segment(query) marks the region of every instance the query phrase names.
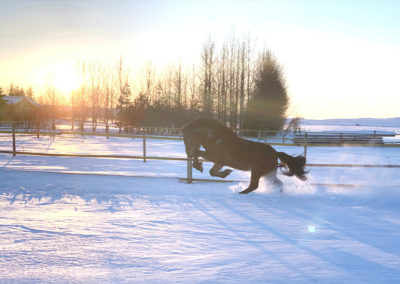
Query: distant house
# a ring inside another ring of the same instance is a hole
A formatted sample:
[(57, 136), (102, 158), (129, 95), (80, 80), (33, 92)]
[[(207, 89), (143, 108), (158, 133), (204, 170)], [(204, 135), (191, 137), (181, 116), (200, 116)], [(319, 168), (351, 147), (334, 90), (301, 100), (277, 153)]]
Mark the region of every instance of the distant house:
[(20, 112), (30, 111), (35, 108), (40, 106), (39, 104), (32, 99), (28, 97), (22, 96), (3, 96), (2, 98), (6, 103), (6, 104), (10, 106), (14, 106), (15, 110), (15, 111)]
[[(5, 113), (3, 116), (3, 119), (11, 119), (11, 117), (15, 117), (12, 119), (29, 119), (35, 111), (40, 105), (32, 99), (28, 97), (22, 96), (3, 96), (2, 95), (1, 100), (5, 101), (6, 106), (5, 111)], [(5, 114), (7, 116), (5, 118), (4, 116)]]

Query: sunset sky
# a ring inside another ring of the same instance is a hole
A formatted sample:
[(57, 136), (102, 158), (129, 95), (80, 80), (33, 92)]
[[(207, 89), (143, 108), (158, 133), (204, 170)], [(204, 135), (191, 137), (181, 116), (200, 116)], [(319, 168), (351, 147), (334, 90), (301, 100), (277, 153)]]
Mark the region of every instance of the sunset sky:
[(308, 118), (400, 117), (400, 1), (251, 1), (202, 1), (198, 0), (164, 1), (124, 1), (32, 0), (28, 1), (10, 0), (0, 0), (0, 86), (6, 90), (11, 82), (23, 87), (31, 86), (39, 92), (51, 74), (55, 74), (55, 84), (61, 91), (68, 92), (79, 83), (75, 72), (77, 63), (82, 60), (96, 60), (109, 64), (116, 62), (121, 54), (132, 74), (140, 72), (146, 62), (152, 61), (158, 68), (173, 63), (193, 64), (199, 62), (201, 45), (210, 36), (219, 46), (232, 31), (239, 37), (250, 34), (260, 49), (265, 47), (271, 49), (283, 67), (291, 100), (290, 115)]

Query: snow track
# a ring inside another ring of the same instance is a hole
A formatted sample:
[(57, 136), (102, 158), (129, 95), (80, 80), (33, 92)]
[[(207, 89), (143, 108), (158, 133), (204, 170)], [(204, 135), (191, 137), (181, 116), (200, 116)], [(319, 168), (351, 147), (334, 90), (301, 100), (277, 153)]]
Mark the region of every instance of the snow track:
[[(148, 178), (169, 179), (173, 179), (177, 181), (187, 183), (188, 179), (184, 177), (164, 176), (149, 176), (132, 173), (130, 174), (110, 173), (92, 172), (83, 172), (65, 171), (35, 170), (10, 170), (11, 171), (45, 173), (53, 174), (76, 175), (103, 176), (116, 177), (142, 178)], [(197, 183), (245, 183), (250, 181), (248, 180), (240, 179), (220, 179), (210, 177), (212, 178), (198, 178), (192, 179), (192, 182)], [(309, 183), (310, 186), (334, 187), (345, 188), (354, 188), (367, 187), (367, 184), (362, 184), (328, 183)], [(399, 185), (388, 185), (393, 188), (400, 187), (400, 183)], [(398, 168), (396, 167), (388, 166), (387, 168)], [(1, 169), (0, 171), (9, 171), (9, 170)], [(385, 168), (383, 165), (381, 168)]]
[(0, 221), (0, 282), (41, 283), (45, 282), (154, 283), (266, 283), (396, 283), (400, 276), (400, 214), (394, 191), (388, 196), (365, 196), (356, 191), (351, 194), (329, 193), (295, 195), (291, 192), (280, 194), (276, 192), (262, 194), (238, 195), (224, 183), (197, 183), (189, 185), (170, 178), (132, 178), (116, 176), (74, 175), (51, 173), (2, 171), (0, 203), (2, 214)]

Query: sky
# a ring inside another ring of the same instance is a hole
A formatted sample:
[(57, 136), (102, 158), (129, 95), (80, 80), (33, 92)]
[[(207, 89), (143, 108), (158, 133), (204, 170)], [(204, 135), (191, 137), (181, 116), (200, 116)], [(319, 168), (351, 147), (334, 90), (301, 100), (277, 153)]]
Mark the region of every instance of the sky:
[(399, 82), (400, 68), (400, 1), (264, 1), (260, 0), (246, 1), (202, 1), (198, 0), (162, 1), (136, 1), (54, 0), (50, 1), (38, 0), (0, 0), (0, 86), (7, 89), (11, 82), (26, 88), (30, 86), (39, 91), (51, 77), (60, 90), (68, 92), (79, 83), (76, 72), (79, 61), (100, 61), (106, 64), (114, 64), (122, 55), (133, 75), (139, 73), (147, 62), (152, 62), (156, 67), (180, 63), (190, 65), (199, 61), (201, 45), (210, 37), (220, 46), (228, 35), (233, 32), (237, 37), (250, 35), (260, 49), (267, 48), (272, 51), (283, 68), (291, 103), (288, 115), (319, 119), (329, 118), (386, 117), (400, 117), (400, 86)]

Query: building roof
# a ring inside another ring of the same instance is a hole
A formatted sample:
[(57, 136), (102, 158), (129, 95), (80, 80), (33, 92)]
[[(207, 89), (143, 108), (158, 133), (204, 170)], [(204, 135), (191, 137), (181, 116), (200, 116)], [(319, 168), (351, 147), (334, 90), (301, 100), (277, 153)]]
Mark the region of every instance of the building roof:
[(24, 100), (25, 100), (29, 103), (35, 106), (39, 106), (39, 104), (32, 99), (28, 97), (22, 96), (5, 96), (1, 98), (6, 101), (7, 104), (12, 105), (17, 104)]

